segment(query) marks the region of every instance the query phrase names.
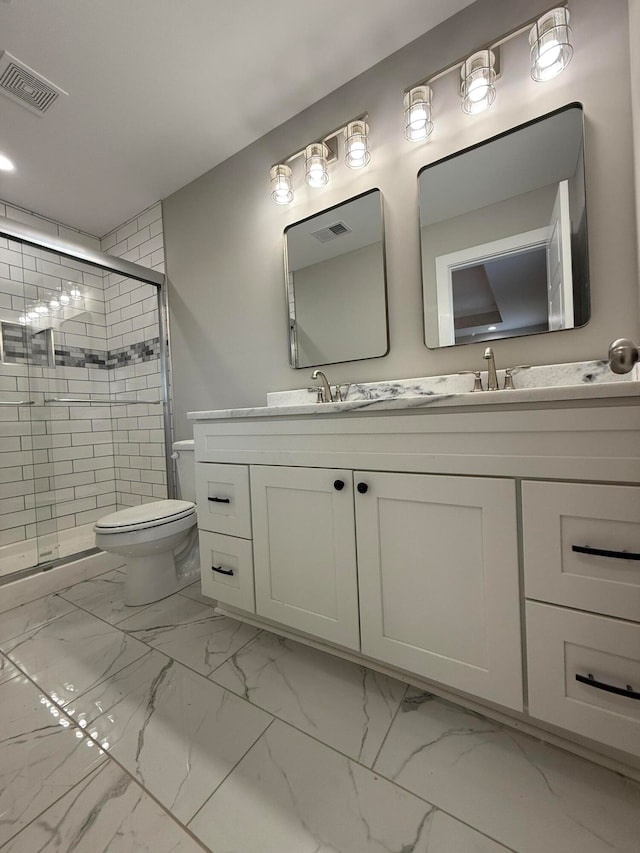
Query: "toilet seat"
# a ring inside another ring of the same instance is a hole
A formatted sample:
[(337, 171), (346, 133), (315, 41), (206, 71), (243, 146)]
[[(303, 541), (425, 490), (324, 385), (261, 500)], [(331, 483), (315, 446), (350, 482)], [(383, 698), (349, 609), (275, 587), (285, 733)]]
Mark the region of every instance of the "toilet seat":
[(150, 503), (128, 508), (108, 515), (100, 519), (94, 526), (94, 531), (102, 535), (117, 534), (139, 531), (162, 526), (194, 516), (196, 512), (196, 506), (194, 502), (177, 500), (161, 500)]

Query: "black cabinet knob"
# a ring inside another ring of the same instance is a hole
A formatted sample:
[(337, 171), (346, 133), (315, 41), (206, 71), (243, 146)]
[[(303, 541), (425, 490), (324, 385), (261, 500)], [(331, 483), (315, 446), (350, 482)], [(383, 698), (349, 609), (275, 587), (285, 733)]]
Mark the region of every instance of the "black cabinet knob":
[(361, 482), (357, 484), (357, 490), (360, 494), (364, 494), (368, 492), (368, 488), (369, 488), (367, 484), (363, 482)]
[(338, 479), (334, 481), (334, 488), (339, 491), (343, 489), (345, 485), (344, 481)]

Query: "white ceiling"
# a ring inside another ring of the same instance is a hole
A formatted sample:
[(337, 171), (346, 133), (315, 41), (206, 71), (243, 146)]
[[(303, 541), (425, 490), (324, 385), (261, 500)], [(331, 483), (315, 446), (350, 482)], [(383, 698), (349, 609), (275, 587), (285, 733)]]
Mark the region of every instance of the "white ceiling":
[(40, 118), (0, 95), (0, 150), (17, 165), (14, 173), (0, 172), (0, 197), (98, 236), (200, 175), (472, 2), (472, 0), (328, 0), (316, 4), (293, 0), (13, 0), (0, 0), (0, 50), (5, 50), (69, 93)]

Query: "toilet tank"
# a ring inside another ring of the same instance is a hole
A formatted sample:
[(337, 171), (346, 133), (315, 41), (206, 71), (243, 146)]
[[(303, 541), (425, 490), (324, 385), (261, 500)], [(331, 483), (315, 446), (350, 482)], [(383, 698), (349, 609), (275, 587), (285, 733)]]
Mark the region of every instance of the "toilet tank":
[(196, 502), (195, 487), (195, 477), (194, 444), (194, 440), (183, 440), (174, 442), (172, 446), (173, 452), (172, 458), (176, 459), (177, 483), (177, 490), (179, 499)]

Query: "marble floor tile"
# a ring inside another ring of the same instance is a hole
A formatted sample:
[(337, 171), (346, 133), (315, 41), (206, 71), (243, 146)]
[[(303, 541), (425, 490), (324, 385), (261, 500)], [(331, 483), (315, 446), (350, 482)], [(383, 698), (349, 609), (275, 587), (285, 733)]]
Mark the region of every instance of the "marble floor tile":
[(189, 820), (272, 721), (271, 716), (162, 654), (154, 651), (79, 698), (68, 712), (103, 743), (108, 743), (107, 751), (182, 822)]
[(227, 617), (215, 615), (211, 608), (179, 595), (175, 595), (170, 598), (152, 604), (139, 613), (118, 624), (122, 630), (204, 675), (208, 675), (239, 649), (258, 634), (258, 629)]
[(78, 583), (59, 593), (62, 598), (90, 612), (96, 616), (114, 625), (143, 610), (150, 605), (134, 606), (128, 606), (124, 604), (123, 592), (126, 575), (118, 570), (114, 570), (98, 577)]
[(57, 594), (52, 594), (28, 603), (23, 604), (0, 615), (0, 643), (6, 641), (37, 628), (51, 621), (76, 609), (73, 605), (62, 599)]
[(374, 760), (406, 690), (405, 684), (348, 661), (265, 631), (234, 655), (211, 676), (212, 680), (353, 758), (369, 766)]
[(7, 657), (0, 653), (0, 684), (1, 684), (15, 677), (20, 672), (11, 662)]
[(284, 723), (276, 721), (260, 739), (190, 823), (189, 828), (215, 853), (281, 853), (291, 851), (298, 853), (410, 853), (497, 853), (504, 849), (459, 823), (438, 813), (430, 805)]
[(0, 685), (0, 845), (8, 840), (107, 758), (70, 723), (55, 706), (43, 704), (41, 692), (22, 675)]
[(209, 597), (202, 594), (201, 589), (201, 582), (198, 580), (197, 582), (181, 590), (179, 594), (185, 597), (189, 598), (202, 604), (213, 608), (217, 606), (217, 601)]
[(640, 848), (640, 786), (612, 772), (419, 691), (410, 689), (373, 769), (520, 853), (636, 853)]
[(148, 652), (148, 647), (92, 615), (74, 607), (73, 611), (21, 636), (0, 644), (0, 648), (14, 664), (26, 673), (51, 697), (59, 704), (63, 706), (82, 693)]
[(111, 853), (202, 853), (202, 847), (153, 801), (134, 780), (110, 761), (99, 768), (26, 827), (2, 849), (3, 853), (95, 853), (102, 850)]

